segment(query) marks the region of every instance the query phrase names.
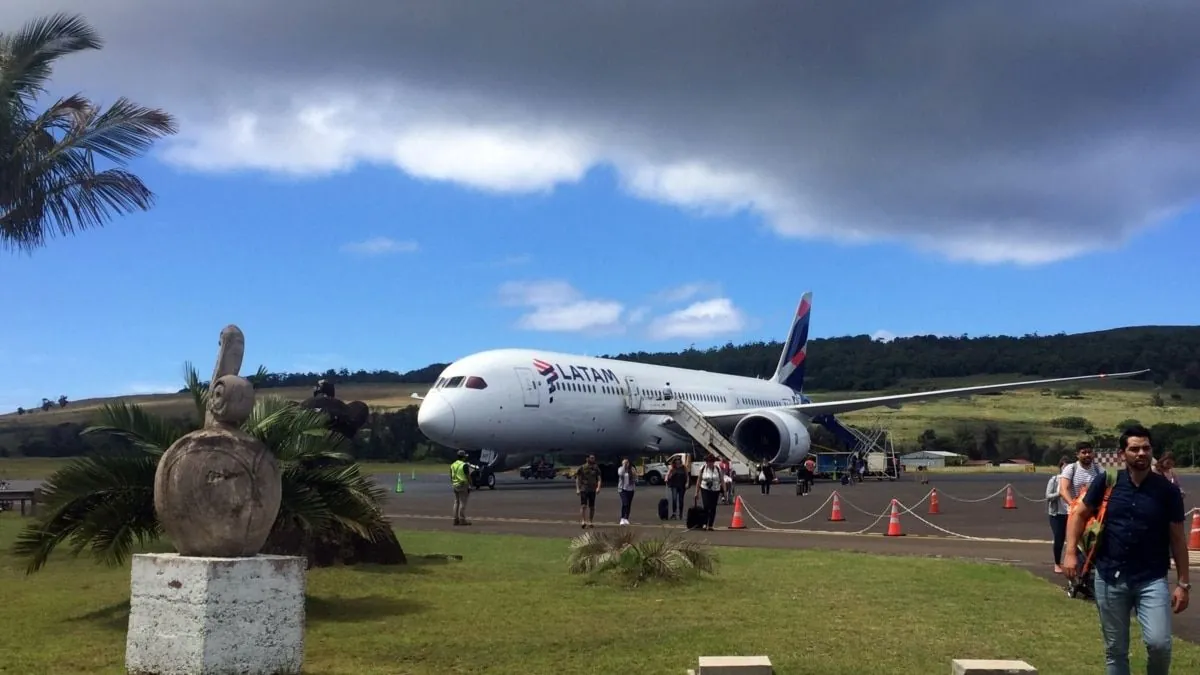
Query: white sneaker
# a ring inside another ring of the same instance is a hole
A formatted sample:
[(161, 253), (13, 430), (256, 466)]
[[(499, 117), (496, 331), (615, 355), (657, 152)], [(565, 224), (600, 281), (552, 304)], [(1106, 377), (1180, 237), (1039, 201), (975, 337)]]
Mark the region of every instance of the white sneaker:
[(626, 525), (626, 526), (630, 524), (630, 522), (628, 519), (622, 518), (619, 523), (621, 525)]

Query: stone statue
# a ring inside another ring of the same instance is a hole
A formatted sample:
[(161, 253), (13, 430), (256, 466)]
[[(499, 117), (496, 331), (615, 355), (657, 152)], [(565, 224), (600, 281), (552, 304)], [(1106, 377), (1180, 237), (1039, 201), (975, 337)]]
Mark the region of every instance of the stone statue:
[(260, 551), (269, 536), (280, 508), (282, 493), (280, 470), (272, 452), (257, 439), (239, 429), (253, 410), (255, 393), (251, 383), (238, 375), (244, 356), (244, 335), (236, 325), (229, 325), (221, 331), (217, 361), (210, 384), (204, 427), (180, 438), (161, 456), (155, 476), (154, 503), (160, 524), (180, 555), (202, 557), (253, 557)]
[(303, 401), (299, 404), (302, 408), (322, 411), (329, 417), (328, 429), (344, 436), (348, 439), (352, 439), (369, 420), (370, 411), (367, 405), (361, 401), (344, 402), (336, 398), (334, 394), (334, 384), (322, 378), (314, 389), (313, 396)]

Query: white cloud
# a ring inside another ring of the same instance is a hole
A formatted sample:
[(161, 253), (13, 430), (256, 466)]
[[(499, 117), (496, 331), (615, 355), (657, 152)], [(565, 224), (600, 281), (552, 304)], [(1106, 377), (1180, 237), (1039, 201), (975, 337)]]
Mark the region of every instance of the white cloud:
[[(160, 156), (180, 167), (217, 172), (249, 169), (300, 178), (348, 171), (361, 164), (390, 166), (416, 177), (500, 193), (536, 193), (581, 180), (593, 166), (611, 166), (626, 192), (706, 214), (753, 213), (779, 236), (848, 241), (898, 240), (961, 261), (1039, 264), (1119, 245), (1134, 234), (1194, 203), (1200, 188), (1200, 120), (1193, 105), (1200, 91), (1200, 42), (1190, 38), (1200, 12), (1197, 3), (1089, 3), (1089, 20), (1081, 22), (1044, 3), (996, 3), (980, 10), (946, 2), (877, 10), (865, 19), (844, 3), (789, 3), (765, 13), (722, 2), (698, 12), (686, 3), (662, 3), (652, 12), (582, 3), (407, 0), (403, 4), (355, 1), (336, 7), (306, 0), (208, 1), (203, 7), (146, 0), (55, 0), (55, 9), (85, 12), (107, 41), (103, 51), (65, 60), (55, 83), (109, 101), (118, 93), (180, 114), (182, 133)], [(13, 26), (44, 12), (45, 0), (8, 0), (0, 5), (0, 25)], [(1044, 37), (1068, 34), (1069, 49)], [(1096, 101), (1137, 101), (1126, 106), (1096, 105)]]
[(641, 306), (629, 311), (626, 321), (631, 325), (638, 324), (644, 322), (651, 312), (651, 307)]
[(362, 241), (345, 244), (340, 248), (344, 252), (367, 256), (374, 256), (418, 251), (419, 247), (418, 243), (410, 240), (400, 241), (381, 236), (372, 238)]
[(162, 156), (169, 162), (191, 170), (225, 172), (248, 168), (297, 177), (321, 177), (353, 169), (359, 163), (390, 165), (416, 178), (457, 183), (484, 191), (521, 193), (544, 191), (560, 183), (578, 182), (594, 162), (595, 154), (579, 135), (551, 129), (523, 127), (501, 123), (455, 122), (442, 119), (436, 110), (444, 105), (436, 95), (426, 94), (420, 99), (434, 110), (423, 113), (421, 104), (414, 106), (417, 115), (392, 114), (400, 103), (393, 94), (329, 94), (326, 101), (302, 103), (289, 112), (268, 116), (244, 108), (220, 118), (201, 121), (194, 130), (168, 142)]
[(701, 338), (738, 332), (746, 326), (746, 316), (729, 298), (722, 297), (696, 302), (683, 309), (675, 311), (658, 318), (651, 322), (649, 333), (651, 338), (661, 340), (677, 338)]
[(529, 310), (518, 319), (517, 326), (526, 330), (554, 332), (582, 332), (597, 333), (618, 332), (623, 330), (622, 320), (624, 312), (624, 304), (611, 300), (589, 299), (567, 282), (559, 280), (519, 281), (507, 282), (500, 287), (499, 297), (502, 304)]
[(663, 290), (656, 294), (654, 298), (659, 301), (671, 303), (676, 302), (683, 302), (699, 295), (707, 295), (718, 294), (720, 291), (720, 285), (712, 282), (691, 282)]

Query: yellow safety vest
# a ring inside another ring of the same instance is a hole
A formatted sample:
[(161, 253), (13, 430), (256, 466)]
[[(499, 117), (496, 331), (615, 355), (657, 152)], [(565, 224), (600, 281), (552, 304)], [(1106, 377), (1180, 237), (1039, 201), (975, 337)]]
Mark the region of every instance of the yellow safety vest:
[(461, 460), (457, 460), (450, 465), (450, 475), (453, 487), (459, 487), (467, 485), (468, 481), (466, 466), (467, 468), (467, 463)]

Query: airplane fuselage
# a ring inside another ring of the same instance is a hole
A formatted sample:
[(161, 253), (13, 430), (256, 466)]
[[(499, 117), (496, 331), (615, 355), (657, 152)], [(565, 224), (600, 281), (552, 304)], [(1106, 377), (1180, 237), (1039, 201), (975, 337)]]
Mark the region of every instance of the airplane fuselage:
[[(534, 454), (557, 453), (568, 455), (595, 454), (601, 461), (623, 456), (691, 451), (695, 447), (688, 430), (699, 439), (695, 446), (754, 462), (768, 461), (777, 466), (793, 466), (803, 461), (811, 446), (810, 424), (816, 422), (856, 448), (863, 439), (835, 419), (834, 415), (881, 406), (898, 406), (904, 403), (1096, 380), (1144, 375), (1148, 370), (961, 387), (814, 403), (803, 395), (812, 293), (804, 294), (796, 310), (775, 371), (770, 380), (611, 359), (525, 349), (501, 349), (475, 353), (449, 365), (426, 395), (418, 413), (418, 423), (425, 436), (448, 447), (480, 453), (477, 460), (499, 470), (512, 468)], [(667, 413), (664, 405), (644, 405), (644, 400), (666, 399), (669, 395), (691, 405)]]
[[(468, 451), (486, 449), (508, 457), (507, 466), (515, 466), (514, 459), (541, 453), (596, 454), (598, 458), (687, 451), (693, 446), (686, 434), (670, 431), (662, 425), (670, 419), (665, 415), (629, 413), (630, 397), (657, 398), (669, 391), (673, 397), (688, 401), (701, 411), (786, 406), (808, 401), (785, 385), (766, 380), (702, 371), (535, 350), (503, 349), (476, 353), (448, 365), (426, 395), (418, 414), (418, 424), (427, 437), (441, 444)], [(808, 418), (790, 411), (781, 411), (807, 426)]]

